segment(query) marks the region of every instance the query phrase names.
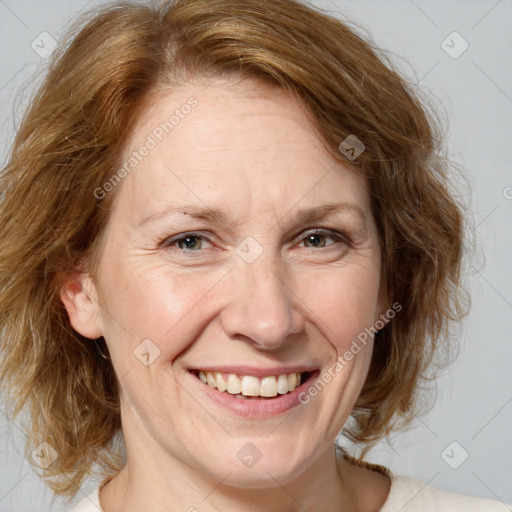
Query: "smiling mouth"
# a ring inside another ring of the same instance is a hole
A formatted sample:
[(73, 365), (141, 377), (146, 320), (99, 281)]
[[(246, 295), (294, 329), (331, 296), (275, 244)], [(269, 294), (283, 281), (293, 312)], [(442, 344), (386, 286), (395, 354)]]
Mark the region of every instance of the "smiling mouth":
[(220, 392), (230, 394), (241, 400), (260, 399), (272, 399), (290, 393), (310, 379), (316, 372), (296, 372), (260, 378), (249, 375), (240, 375), (228, 373), (214, 372), (199, 370), (191, 370), (191, 373), (195, 375), (201, 382)]

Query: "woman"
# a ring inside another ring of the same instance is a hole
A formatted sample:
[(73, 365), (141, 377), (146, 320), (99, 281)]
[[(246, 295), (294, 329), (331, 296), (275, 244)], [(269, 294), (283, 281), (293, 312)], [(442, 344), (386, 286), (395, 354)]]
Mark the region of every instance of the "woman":
[[(56, 493), (74, 496), (95, 463), (105, 477), (100, 487), (73, 510), (85, 512), (256, 510), (366, 511), (427, 510), (503, 511), (503, 503), (444, 492), (362, 460), (372, 444), (414, 417), (417, 391), (436, 351), (446, 349), (448, 324), (462, 316), (464, 297), (459, 285), (463, 232), (462, 210), (447, 190), (447, 164), (441, 157), (435, 124), (400, 76), (345, 24), (291, 0), (180, 0), (157, 7), (117, 4), (99, 11), (55, 54), (48, 74), (17, 133), (10, 161), (2, 173), (1, 281), (2, 377), (11, 392), (13, 415), (28, 407), (31, 419), (31, 442), (38, 447), (43, 476)], [(335, 448), (334, 441), (340, 431), (362, 448), (358, 458)]]

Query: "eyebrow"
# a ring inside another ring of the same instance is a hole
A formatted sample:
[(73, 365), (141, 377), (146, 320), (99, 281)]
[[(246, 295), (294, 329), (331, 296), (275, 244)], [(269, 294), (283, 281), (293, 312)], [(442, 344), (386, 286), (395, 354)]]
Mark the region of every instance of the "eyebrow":
[(181, 214), (190, 216), (191, 218), (216, 221), (225, 224), (227, 221), (226, 214), (220, 210), (207, 207), (195, 207), (184, 205), (182, 206), (170, 206), (159, 212), (153, 214), (145, 218), (139, 222), (138, 227), (146, 225), (147, 223), (155, 221), (172, 214)]
[[(299, 209), (294, 213), (303, 222), (313, 222), (321, 220), (327, 217), (346, 212), (359, 217), (365, 227), (366, 227), (366, 215), (363, 209), (358, 204), (342, 201), (344, 202), (327, 203), (316, 206), (312, 208)], [(279, 219), (278, 223), (281, 224), (283, 218), (293, 211), (293, 207)]]
[[(138, 223), (139, 228), (151, 222), (155, 221), (172, 214), (183, 214), (195, 219), (214, 221), (228, 226), (228, 221), (227, 214), (223, 211), (219, 209), (207, 207), (196, 207), (184, 205), (182, 206), (170, 206), (145, 218)], [(303, 222), (314, 222), (339, 213), (347, 212), (360, 218), (366, 228), (366, 216), (364, 210), (358, 205), (351, 202), (344, 202), (326, 203), (314, 207), (299, 209), (294, 212), (294, 216), (298, 217)], [(276, 224), (282, 224), (282, 220), (292, 212), (294, 208), (279, 217), (276, 213)]]

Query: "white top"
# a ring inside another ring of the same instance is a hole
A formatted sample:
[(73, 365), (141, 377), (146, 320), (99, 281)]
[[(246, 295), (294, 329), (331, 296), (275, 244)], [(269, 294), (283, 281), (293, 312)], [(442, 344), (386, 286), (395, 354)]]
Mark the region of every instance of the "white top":
[[(508, 512), (512, 510), (512, 506), (499, 501), (475, 497), (441, 490), (410, 477), (395, 475), (389, 470), (388, 474), (391, 480), (391, 485), (388, 497), (380, 512)], [(99, 500), (99, 485), (93, 493), (79, 503), (71, 512), (103, 512)]]

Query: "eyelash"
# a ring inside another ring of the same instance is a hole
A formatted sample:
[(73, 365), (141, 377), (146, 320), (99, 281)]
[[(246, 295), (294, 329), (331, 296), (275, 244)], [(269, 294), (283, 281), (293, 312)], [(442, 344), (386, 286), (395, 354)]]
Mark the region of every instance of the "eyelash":
[[(330, 247), (336, 243), (336, 242), (340, 242), (347, 246), (350, 245), (348, 237), (338, 231), (318, 228), (314, 228), (305, 232), (300, 239), (301, 242), (311, 236), (315, 235), (319, 235), (332, 238), (335, 242), (326, 247)], [(314, 248), (310, 250), (319, 250)]]
[[(308, 237), (315, 235), (319, 235), (332, 238), (335, 242), (325, 247), (316, 248), (302, 247), (311, 251), (317, 252), (321, 249), (326, 249), (331, 247), (340, 242), (349, 248), (351, 245), (349, 238), (345, 235), (337, 231), (333, 230), (317, 228), (306, 231), (300, 238), (299, 240), (302, 244)], [(213, 242), (205, 235), (199, 232), (188, 232), (165, 239), (160, 245), (165, 248), (171, 248), (175, 244), (187, 238), (197, 238), (213, 244)], [(173, 247), (181, 252), (189, 254), (196, 252), (202, 252), (200, 248), (198, 251), (182, 249)]]

